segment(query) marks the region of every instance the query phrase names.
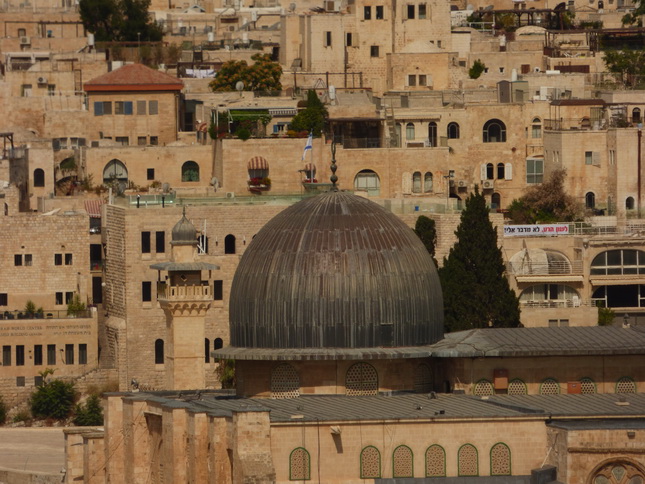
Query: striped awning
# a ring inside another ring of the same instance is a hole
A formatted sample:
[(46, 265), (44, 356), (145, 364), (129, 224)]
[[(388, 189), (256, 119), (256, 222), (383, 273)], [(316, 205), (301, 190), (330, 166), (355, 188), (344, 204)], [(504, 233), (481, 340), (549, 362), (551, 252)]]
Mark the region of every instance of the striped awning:
[(316, 167), (314, 163), (313, 163), (310, 162), (305, 164), (304, 170), (308, 172), (311, 171), (315, 172), (316, 171)]
[(97, 200), (85, 200), (85, 208), (88, 214), (92, 218), (101, 218), (101, 206), (106, 203), (104, 200), (100, 200), (96, 199)]
[(260, 156), (256, 156), (252, 158), (251, 158), (248, 163), (248, 169), (251, 170), (268, 170), (268, 163), (266, 159)]

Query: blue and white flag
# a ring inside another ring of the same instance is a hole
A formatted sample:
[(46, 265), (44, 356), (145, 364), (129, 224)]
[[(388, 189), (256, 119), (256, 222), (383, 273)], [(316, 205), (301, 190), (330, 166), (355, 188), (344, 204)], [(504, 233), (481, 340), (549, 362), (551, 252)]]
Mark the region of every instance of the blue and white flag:
[(308, 137), (307, 141), (302, 157), (302, 161), (304, 161), (306, 156), (307, 152), (312, 150), (313, 134), (313, 132), (310, 132)]

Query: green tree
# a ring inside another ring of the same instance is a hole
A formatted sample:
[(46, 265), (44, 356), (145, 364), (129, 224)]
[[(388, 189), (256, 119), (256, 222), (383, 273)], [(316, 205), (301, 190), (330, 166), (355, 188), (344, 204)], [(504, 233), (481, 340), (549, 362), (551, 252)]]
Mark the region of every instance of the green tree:
[(416, 221), (414, 230), (416, 234), (420, 239), (430, 254), (436, 267), (438, 265), (435, 256), (437, 240), (436, 225), (434, 220), (421, 214)]
[(256, 54), (252, 56), (253, 64), (249, 66), (245, 60), (237, 61), (233, 60), (225, 62), (218, 72), (216, 78), (209, 84), (212, 91), (235, 91), (237, 82), (242, 81), (247, 91), (280, 91), (282, 88), (280, 81), (282, 73), (282, 69), (279, 63), (272, 61), (270, 54)]
[(522, 224), (532, 224), (540, 222), (546, 223), (559, 222), (568, 222), (580, 219), (582, 215), (580, 208), (573, 197), (565, 192), (564, 183), (566, 176), (566, 170), (562, 169), (553, 171), (548, 180), (541, 184), (529, 187), (521, 197), (510, 204), (508, 215), (513, 223)]
[(476, 59), (473, 64), (469, 70), (469, 76), (471, 79), (475, 79), (479, 78), (486, 68), (485, 64), (479, 59)]
[(47, 378), (55, 372), (51, 368), (39, 373), (43, 378), (43, 384), (32, 393), (30, 400), (31, 414), (37, 418), (52, 418), (58, 420), (63, 420), (70, 416), (74, 407), (74, 403), (76, 395), (73, 383), (66, 382), (56, 379), (47, 380)]
[(163, 36), (163, 31), (151, 18), (149, 14), (150, 0), (80, 0), (79, 7), (79, 12), (84, 28), (95, 35), (95, 40), (103, 42), (124, 41), (160, 41)]
[(291, 129), (295, 131), (313, 131), (314, 136), (318, 136), (324, 131), (326, 121), (328, 114), (327, 110), (322, 102), (314, 90), (309, 90), (307, 94), (307, 104), (306, 108), (298, 113), (291, 121)]
[(218, 366), (216, 370), (216, 373), (221, 383), (223, 389), (230, 389), (235, 388), (236, 383), (235, 366), (235, 360), (227, 359), (222, 359), (218, 361)]
[(609, 50), (604, 52), (604, 60), (607, 70), (614, 75), (617, 81), (625, 87), (636, 87), (645, 74), (645, 51), (641, 50)]
[(609, 326), (613, 325), (614, 320), (615, 316), (615, 312), (610, 308), (605, 307), (599, 303), (597, 304), (598, 314), (598, 326)]
[(103, 425), (104, 421), (103, 412), (99, 395), (94, 394), (89, 396), (85, 403), (76, 405), (74, 424), (80, 426), (98, 426)]
[(7, 416), (7, 409), (5, 404), (1, 396), (0, 398), (0, 425), (2, 425), (5, 423)]
[(79, 293), (74, 293), (72, 300), (68, 303), (67, 310), (67, 314), (71, 316), (75, 316), (82, 312), (86, 310), (86, 305), (80, 299)]
[(439, 271), (443, 292), (446, 332), (476, 328), (499, 327), (516, 327), (520, 325), (520, 315), (519, 300), (507, 281), (501, 250), (497, 244), (497, 234), (490, 220), (485, 199), (476, 185), (475, 190), (466, 200), (460, 223), (456, 231), (457, 240)]

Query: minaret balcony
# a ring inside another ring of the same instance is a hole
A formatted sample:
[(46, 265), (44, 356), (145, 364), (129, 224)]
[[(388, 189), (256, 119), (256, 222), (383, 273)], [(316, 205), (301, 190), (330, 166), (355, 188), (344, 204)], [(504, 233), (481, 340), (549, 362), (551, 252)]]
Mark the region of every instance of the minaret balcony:
[(157, 299), (160, 301), (176, 302), (185, 301), (213, 301), (213, 296), (212, 288), (209, 284), (195, 285), (167, 285), (162, 283), (158, 285)]

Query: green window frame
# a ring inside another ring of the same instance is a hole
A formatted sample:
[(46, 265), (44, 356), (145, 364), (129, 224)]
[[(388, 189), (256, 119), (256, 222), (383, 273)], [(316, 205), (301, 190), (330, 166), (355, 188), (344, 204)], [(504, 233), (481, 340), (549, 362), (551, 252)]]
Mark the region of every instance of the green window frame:
[[(426, 473), (426, 477), (446, 477), (446, 454), (445, 449), (441, 446), (437, 444), (434, 444), (429, 446), (426, 450), (425, 455)], [(439, 458), (441, 462), (438, 467), (436, 462), (430, 462), (431, 454), (434, 451), (440, 451), (441, 454)], [(431, 464), (435, 464), (432, 470), (431, 468)], [(441, 470), (437, 469), (441, 466)]]
[[(495, 476), (512, 475), (512, 459), (511, 451), (509, 446), (503, 442), (498, 442), (492, 446), (490, 452), (490, 470), (491, 476)], [(495, 453), (497, 450), (501, 450), (501, 452), (506, 452), (508, 457), (508, 462), (502, 463), (502, 464), (494, 462), (494, 458), (500, 456), (496, 456)]]
[[(622, 393), (620, 394), (629, 393), (637, 393), (637, 386), (635, 380), (631, 377), (627, 376), (623, 376), (617, 380), (615, 387), (615, 393)], [(624, 384), (633, 385), (633, 391), (625, 391), (625, 389), (619, 387), (626, 385)]]
[[(394, 450), (392, 454), (392, 458), (393, 478), (414, 478), (414, 455), (410, 447), (406, 445), (399, 445)], [(408, 454), (410, 459), (409, 466), (409, 472), (406, 471), (408, 464), (404, 462), (401, 462), (401, 458), (406, 458)]]
[(297, 447), (290, 453), (289, 462), (289, 480), (294, 481), (311, 480), (311, 461), (309, 452), (303, 447)]
[(544, 394), (554, 394), (550, 392), (548, 393), (542, 393), (546, 391), (546, 389), (545, 385), (557, 385), (557, 394), (561, 394), (561, 389), (560, 384), (557, 379), (551, 377), (547, 378), (546, 378), (541, 382), (539, 390), (539, 394), (543, 395)]
[[(366, 479), (381, 478), (381, 455), (379, 450), (374, 446), (370, 445), (365, 447), (361, 452), (360, 457), (360, 479)], [(377, 460), (376, 469), (366, 468), (365, 462), (366, 452), (369, 452), (376, 456)]]
[[(473, 444), (467, 443), (461, 446), (458, 451), (458, 476), (479, 476), (478, 450)], [(466, 469), (462, 457), (465, 452), (471, 450), (471, 448), (474, 452), (474, 457), (475, 461), (473, 470)]]

